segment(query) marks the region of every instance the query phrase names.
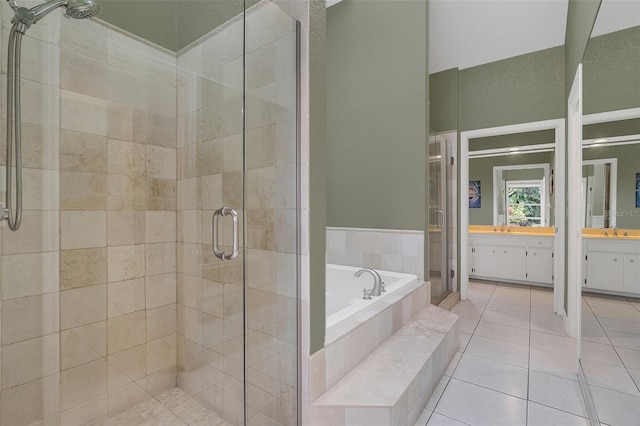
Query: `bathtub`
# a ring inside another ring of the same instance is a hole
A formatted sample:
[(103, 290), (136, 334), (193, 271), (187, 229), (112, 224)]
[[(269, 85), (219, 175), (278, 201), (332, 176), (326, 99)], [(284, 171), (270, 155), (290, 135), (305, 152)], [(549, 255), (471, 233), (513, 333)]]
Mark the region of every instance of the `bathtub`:
[(326, 328), (328, 329), (344, 323), (363, 314), (372, 307), (382, 304), (393, 294), (404, 287), (417, 282), (417, 276), (408, 274), (377, 270), (384, 282), (386, 291), (380, 296), (373, 296), (371, 300), (363, 300), (363, 289), (370, 289), (373, 285), (373, 279), (371, 274), (364, 274), (359, 278), (354, 277), (354, 273), (361, 268), (346, 266), (327, 264), (326, 269)]

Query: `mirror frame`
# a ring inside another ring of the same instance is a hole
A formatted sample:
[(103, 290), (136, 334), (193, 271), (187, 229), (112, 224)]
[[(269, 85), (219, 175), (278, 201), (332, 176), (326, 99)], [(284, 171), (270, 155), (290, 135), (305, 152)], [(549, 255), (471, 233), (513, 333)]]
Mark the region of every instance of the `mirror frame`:
[(555, 234), (554, 241), (555, 245), (554, 270), (554, 312), (565, 315), (564, 308), (564, 227), (556, 225), (565, 221), (565, 198), (563, 181), (565, 181), (565, 118), (516, 124), (483, 129), (464, 131), (460, 133), (460, 141), (459, 164), (460, 168), (459, 195), (460, 227), (460, 264), (458, 268), (460, 281), (460, 292), (462, 300), (468, 300), (469, 282), (468, 258), (469, 228), (468, 186), (469, 176), (469, 140), (476, 138), (505, 135), (546, 130), (554, 130), (555, 138), (553, 145), (555, 149), (554, 173), (555, 185), (554, 193), (555, 197)]

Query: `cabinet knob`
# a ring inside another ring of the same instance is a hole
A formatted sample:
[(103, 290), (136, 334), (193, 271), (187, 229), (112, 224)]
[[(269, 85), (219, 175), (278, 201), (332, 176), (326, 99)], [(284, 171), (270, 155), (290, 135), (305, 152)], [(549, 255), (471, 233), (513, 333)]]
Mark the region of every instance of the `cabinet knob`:
[(508, 252), (505, 250), (504, 253), (505, 254)]
[(617, 258), (614, 258), (613, 261), (616, 262), (617, 262)]
[(630, 263), (634, 263), (634, 259), (630, 259)]

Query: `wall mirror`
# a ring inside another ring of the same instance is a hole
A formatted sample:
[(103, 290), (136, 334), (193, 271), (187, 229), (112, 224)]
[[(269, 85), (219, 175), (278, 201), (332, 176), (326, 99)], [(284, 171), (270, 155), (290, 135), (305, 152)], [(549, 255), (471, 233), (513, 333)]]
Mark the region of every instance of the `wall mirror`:
[[(610, 0), (603, 0), (583, 60), (583, 125), (581, 201), (582, 241), (581, 253), (582, 271), (580, 355), (581, 377), (592, 401), (590, 419), (603, 424), (618, 425), (635, 424), (640, 416), (640, 305), (640, 163), (640, 58), (637, 51), (640, 44), (640, 3)], [(600, 358), (596, 353), (609, 355)]]

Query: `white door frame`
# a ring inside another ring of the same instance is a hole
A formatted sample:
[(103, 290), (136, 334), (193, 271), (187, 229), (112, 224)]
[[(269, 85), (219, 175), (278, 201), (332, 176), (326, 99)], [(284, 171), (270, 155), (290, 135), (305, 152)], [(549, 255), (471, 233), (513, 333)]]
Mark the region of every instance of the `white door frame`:
[[(461, 132), (460, 141), (459, 163), (460, 167), (459, 197), (460, 219), (460, 264), (458, 268), (460, 280), (460, 291), (462, 300), (468, 299), (469, 276), (468, 263), (470, 259), (468, 255), (469, 225), (468, 191), (469, 173), (469, 140), (475, 138), (505, 135), (536, 131), (549, 130), (555, 130), (555, 138), (554, 145), (555, 149), (554, 178), (556, 183), (554, 191), (555, 201), (555, 216), (554, 283), (554, 312), (564, 315), (564, 226), (557, 226), (565, 221), (564, 175), (565, 163), (565, 119), (555, 119), (542, 121), (495, 127)], [(504, 148), (507, 153), (508, 148)]]
[[(568, 247), (567, 270), (567, 310), (565, 320), (565, 327), (570, 337), (579, 337), (581, 333), (581, 304), (582, 282), (582, 223), (580, 219), (581, 205), (581, 191), (574, 190), (567, 193), (567, 243)], [(582, 182), (582, 128), (583, 124), (582, 109), (582, 64), (579, 64), (574, 79), (568, 99), (567, 112), (567, 188), (581, 188)], [(579, 359), (581, 350), (580, 339), (578, 338), (577, 351)]]

